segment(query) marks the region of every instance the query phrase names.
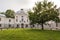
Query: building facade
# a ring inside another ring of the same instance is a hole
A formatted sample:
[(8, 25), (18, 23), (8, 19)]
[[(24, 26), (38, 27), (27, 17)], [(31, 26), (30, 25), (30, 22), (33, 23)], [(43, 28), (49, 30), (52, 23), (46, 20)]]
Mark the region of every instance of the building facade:
[[(35, 25), (31, 27), (29, 18), (28, 16), (29, 16), (27, 12), (24, 10), (22, 9), (20, 10), (15, 13), (14, 12), (15, 18), (6, 18), (6, 16), (2, 14), (0, 14), (0, 28), (31, 28), (34, 27), (32, 28), (37, 28), (41, 29), (41, 25), (37, 24), (33, 24)], [(54, 30), (58, 29), (59, 31), (60, 27), (60, 23), (59, 22), (57, 27), (56, 24), (54, 21), (50, 21), (45, 23), (48, 23), (45, 25), (44, 23), (44, 29), (53, 30)]]
[(20, 10), (15, 13), (14, 12), (15, 18), (6, 18), (6, 16), (2, 14), (0, 14), (0, 28), (28, 28), (29, 26), (30, 21), (29, 20), (27, 12), (26, 12), (22, 9)]

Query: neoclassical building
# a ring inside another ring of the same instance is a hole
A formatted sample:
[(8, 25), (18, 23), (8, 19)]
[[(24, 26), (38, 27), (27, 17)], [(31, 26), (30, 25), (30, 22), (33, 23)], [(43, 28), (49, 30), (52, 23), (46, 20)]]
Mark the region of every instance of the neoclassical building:
[[(15, 18), (5, 18), (7, 17), (3, 14), (0, 14), (0, 28), (31, 28), (30, 21), (28, 16), (29, 16), (27, 12), (28, 11), (26, 11), (22, 9), (20, 10), (15, 13), (14, 14)], [(44, 23), (44, 29), (46, 29), (50, 30), (50, 29), (54, 30), (59, 29), (60, 31), (60, 24), (59, 22), (57, 27), (56, 24), (54, 21), (45, 22), (48, 24), (45, 25)], [(33, 28), (37, 28), (41, 29), (41, 25), (37, 24), (34, 24)]]
[(6, 18), (6, 16), (2, 14), (0, 14), (0, 28), (28, 28), (29, 26), (30, 20), (29, 22), (28, 13), (24, 10), (22, 9), (20, 10), (15, 13), (14, 12), (15, 18)]

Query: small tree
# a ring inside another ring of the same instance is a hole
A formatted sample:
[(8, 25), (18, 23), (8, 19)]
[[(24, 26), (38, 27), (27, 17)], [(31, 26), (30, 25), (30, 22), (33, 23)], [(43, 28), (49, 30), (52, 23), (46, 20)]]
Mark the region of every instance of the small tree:
[(16, 13), (12, 10), (8, 9), (5, 13), (6, 17), (10, 18), (14, 18), (14, 13)]
[(37, 2), (35, 5), (35, 7), (33, 7), (33, 11), (29, 11), (28, 14), (29, 12), (29, 18), (31, 22), (31, 23), (36, 24), (37, 23), (41, 25), (42, 27), (42, 31), (44, 28), (43, 24), (48, 21), (53, 20), (54, 22), (57, 18), (58, 17), (59, 19), (58, 15), (59, 17), (59, 14), (57, 10), (56, 5), (52, 5), (54, 4), (51, 2), (47, 2), (49, 1), (45, 0), (42, 2)]

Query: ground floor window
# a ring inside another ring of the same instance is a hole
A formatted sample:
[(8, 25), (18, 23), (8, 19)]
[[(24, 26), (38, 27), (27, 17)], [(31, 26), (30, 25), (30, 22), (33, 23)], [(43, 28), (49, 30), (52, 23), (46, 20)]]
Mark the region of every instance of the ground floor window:
[(19, 28), (19, 24), (18, 23), (16, 28)]
[(28, 24), (26, 24), (26, 29), (28, 26)]
[(1, 28), (1, 23), (0, 26)]
[(31, 25), (34, 27), (35, 27), (35, 25)]
[(51, 26), (51, 24), (47, 24), (49, 25), (50, 28)]
[(11, 24), (9, 24), (9, 27), (11, 27)]
[(31, 25), (30, 24), (31, 28), (35, 27), (35, 25)]

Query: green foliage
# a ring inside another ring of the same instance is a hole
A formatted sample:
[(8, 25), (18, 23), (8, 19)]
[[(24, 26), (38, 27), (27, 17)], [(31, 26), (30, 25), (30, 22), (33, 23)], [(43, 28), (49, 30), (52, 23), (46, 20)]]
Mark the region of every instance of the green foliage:
[(16, 13), (12, 10), (8, 9), (9, 10), (6, 10), (5, 14), (7, 18), (14, 18), (14, 13)]
[(58, 15), (59, 17), (58, 9), (56, 8), (56, 4), (55, 6), (52, 2), (48, 2), (47, 0), (42, 1), (44, 2), (39, 2), (35, 3), (35, 7), (33, 7), (33, 11), (29, 11), (28, 14), (29, 12), (29, 19), (30, 19), (32, 24), (37, 24), (35, 23), (41, 24), (43, 30), (43, 24), (46, 22), (51, 20), (56, 21), (56, 20), (59, 21), (56, 19), (59, 19)]

